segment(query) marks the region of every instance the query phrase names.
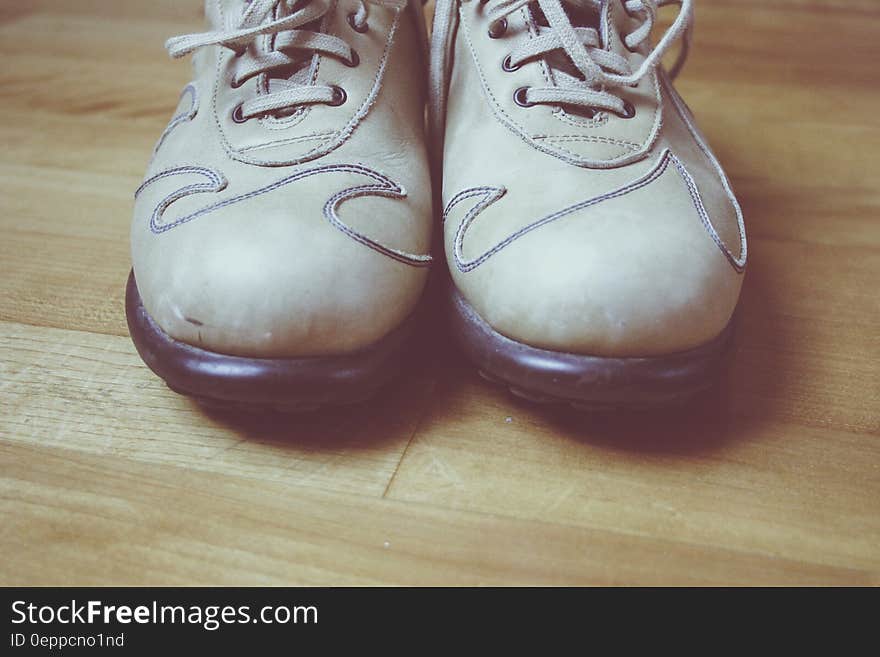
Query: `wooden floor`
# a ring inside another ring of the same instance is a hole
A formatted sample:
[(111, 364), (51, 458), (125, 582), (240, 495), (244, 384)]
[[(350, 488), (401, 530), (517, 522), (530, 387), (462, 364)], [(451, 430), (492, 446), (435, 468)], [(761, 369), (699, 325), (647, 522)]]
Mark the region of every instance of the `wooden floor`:
[(1, 0), (0, 5), (0, 534), (0, 584), (880, 584), (880, 107), (880, 5), (874, 0), (700, 0), (695, 48), (679, 86), (726, 167), (746, 210), (751, 258), (742, 300), (738, 358), (720, 390), (696, 408), (670, 413), (611, 418), (556, 414), (517, 402), (481, 381), (440, 337), (425, 368), (367, 409), (296, 418), (210, 414), (171, 392), (141, 363), (127, 335), (123, 306), (132, 195), (190, 69), (164, 56), (164, 37), (201, 27), (200, 0), (143, 2), (107, 0)]

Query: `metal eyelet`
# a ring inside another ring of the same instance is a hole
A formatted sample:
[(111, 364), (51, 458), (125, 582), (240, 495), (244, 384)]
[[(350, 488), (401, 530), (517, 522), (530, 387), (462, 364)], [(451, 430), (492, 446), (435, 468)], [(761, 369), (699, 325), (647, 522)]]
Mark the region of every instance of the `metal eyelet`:
[(335, 85), (330, 85), (333, 90), (333, 99), (327, 103), (330, 106), (335, 107), (343, 105), (347, 100), (347, 95), (344, 89), (340, 87)]
[(241, 87), (244, 83), (244, 81), (240, 81), (234, 78), (230, 81), (230, 88), (235, 89), (237, 89)]
[(347, 15), (347, 20), (352, 29), (361, 34), (365, 33), (369, 30), (369, 26), (365, 21), (362, 26), (358, 26), (355, 20), (356, 14), (352, 12)]
[(508, 26), (506, 18), (503, 18), (489, 25), (488, 36), (491, 38), (496, 39), (502, 37), (506, 33)]
[(511, 64), (511, 55), (508, 54), (504, 59), (501, 66), (502, 70), (506, 72), (512, 72), (516, 71), (520, 68), (520, 64), (515, 65), (515, 66)]
[(351, 60), (342, 60), (345, 66), (353, 68), (358, 66), (360, 63), (360, 58), (358, 52), (352, 48), (351, 53)]
[(514, 102), (521, 107), (527, 108), (532, 107), (536, 104), (527, 100), (527, 93), (530, 87), (520, 87), (514, 92), (513, 97)]
[(245, 123), (249, 119), (243, 116), (242, 105), (243, 104), (239, 104), (233, 109), (231, 117), (234, 123), (241, 124)]
[(636, 113), (635, 107), (628, 101), (624, 101), (624, 108), (623, 113), (616, 114), (621, 118), (628, 119), (635, 117)]

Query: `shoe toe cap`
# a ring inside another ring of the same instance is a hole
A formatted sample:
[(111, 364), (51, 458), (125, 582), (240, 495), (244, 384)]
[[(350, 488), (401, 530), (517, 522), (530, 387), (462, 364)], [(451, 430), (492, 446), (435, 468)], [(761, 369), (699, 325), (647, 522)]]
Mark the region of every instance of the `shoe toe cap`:
[(300, 357), (349, 353), (371, 345), (392, 331), (414, 311), (426, 280), (427, 268), (398, 261), (356, 240), (318, 216), (301, 222), (285, 214), (248, 214), (246, 220), (239, 211), (239, 216), (220, 213), (198, 226), (196, 220), (163, 234), (133, 234), (133, 258), (136, 281), (147, 312), (164, 331), (175, 339), (219, 353), (255, 357)]
[[(600, 356), (625, 357), (664, 355), (700, 346), (720, 334), (730, 320), (738, 298), (743, 276), (729, 261), (691, 207), (674, 204), (664, 209), (620, 206), (562, 219), (515, 239), (470, 270), (455, 255), (451, 238), (446, 241), (454, 280), (470, 304), (496, 330), (514, 340), (545, 349)], [(471, 251), (471, 262), (481, 249)], [(497, 236), (486, 243), (498, 243)]]

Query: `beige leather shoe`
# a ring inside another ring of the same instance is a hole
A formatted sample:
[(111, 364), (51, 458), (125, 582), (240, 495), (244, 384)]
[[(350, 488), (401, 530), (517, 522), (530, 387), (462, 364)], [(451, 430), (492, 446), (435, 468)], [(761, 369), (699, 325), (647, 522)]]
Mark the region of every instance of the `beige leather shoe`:
[[(455, 334), (486, 376), (503, 381), (516, 393), (538, 400), (562, 400), (584, 407), (650, 406), (685, 399), (711, 383), (730, 338), (730, 321), (737, 302), (746, 263), (746, 239), (741, 211), (726, 177), (670, 81), (686, 55), (692, 16), (692, 0), (682, 1), (676, 20), (654, 46), (650, 38), (660, 0), (439, 0), (432, 47), (432, 117), (443, 154), (443, 198), (446, 252), (452, 277)], [(659, 58), (679, 39), (684, 43), (678, 62), (668, 75)]]
[(166, 45), (173, 56), (194, 55), (194, 81), (184, 89), (177, 111), (159, 141), (143, 183), (137, 191), (131, 237), (133, 274), (128, 286), (127, 313), (132, 336), (144, 361), (176, 390), (203, 398), (293, 408), (357, 401), (371, 394), (399, 369), (430, 264), (431, 191), (424, 134), (426, 39), (420, 3), (392, 0), (206, 0), (209, 32), (172, 38)]

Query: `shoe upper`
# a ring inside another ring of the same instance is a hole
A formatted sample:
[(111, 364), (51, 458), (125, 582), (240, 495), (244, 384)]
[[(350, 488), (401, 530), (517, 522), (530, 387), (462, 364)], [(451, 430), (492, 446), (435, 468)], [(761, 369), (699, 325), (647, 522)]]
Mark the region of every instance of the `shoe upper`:
[(513, 339), (546, 349), (603, 356), (645, 356), (666, 354), (699, 346), (717, 336), (730, 320), (739, 295), (747, 254), (742, 214), (727, 179), (658, 60), (676, 38), (688, 42), (692, 2), (686, 0), (675, 23), (655, 47), (647, 39), (657, 11), (657, 0), (441, 0), (437, 10), (432, 58), (433, 119), (443, 151), (443, 213), (446, 254), (454, 282), (470, 304), (493, 328)]
[(346, 353), (367, 347), (389, 333), (414, 311), (426, 280), (431, 238), (431, 189), (424, 135), (424, 31), (420, 7), (407, 7), (405, 0), (206, 0), (208, 32), (171, 39), (167, 45), (174, 57), (193, 53), (194, 80), (184, 89), (176, 112), (158, 142), (143, 184), (137, 191), (131, 235), (133, 266), (143, 305), (159, 326), (173, 338), (213, 351), (253, 357), (289, 357)]

